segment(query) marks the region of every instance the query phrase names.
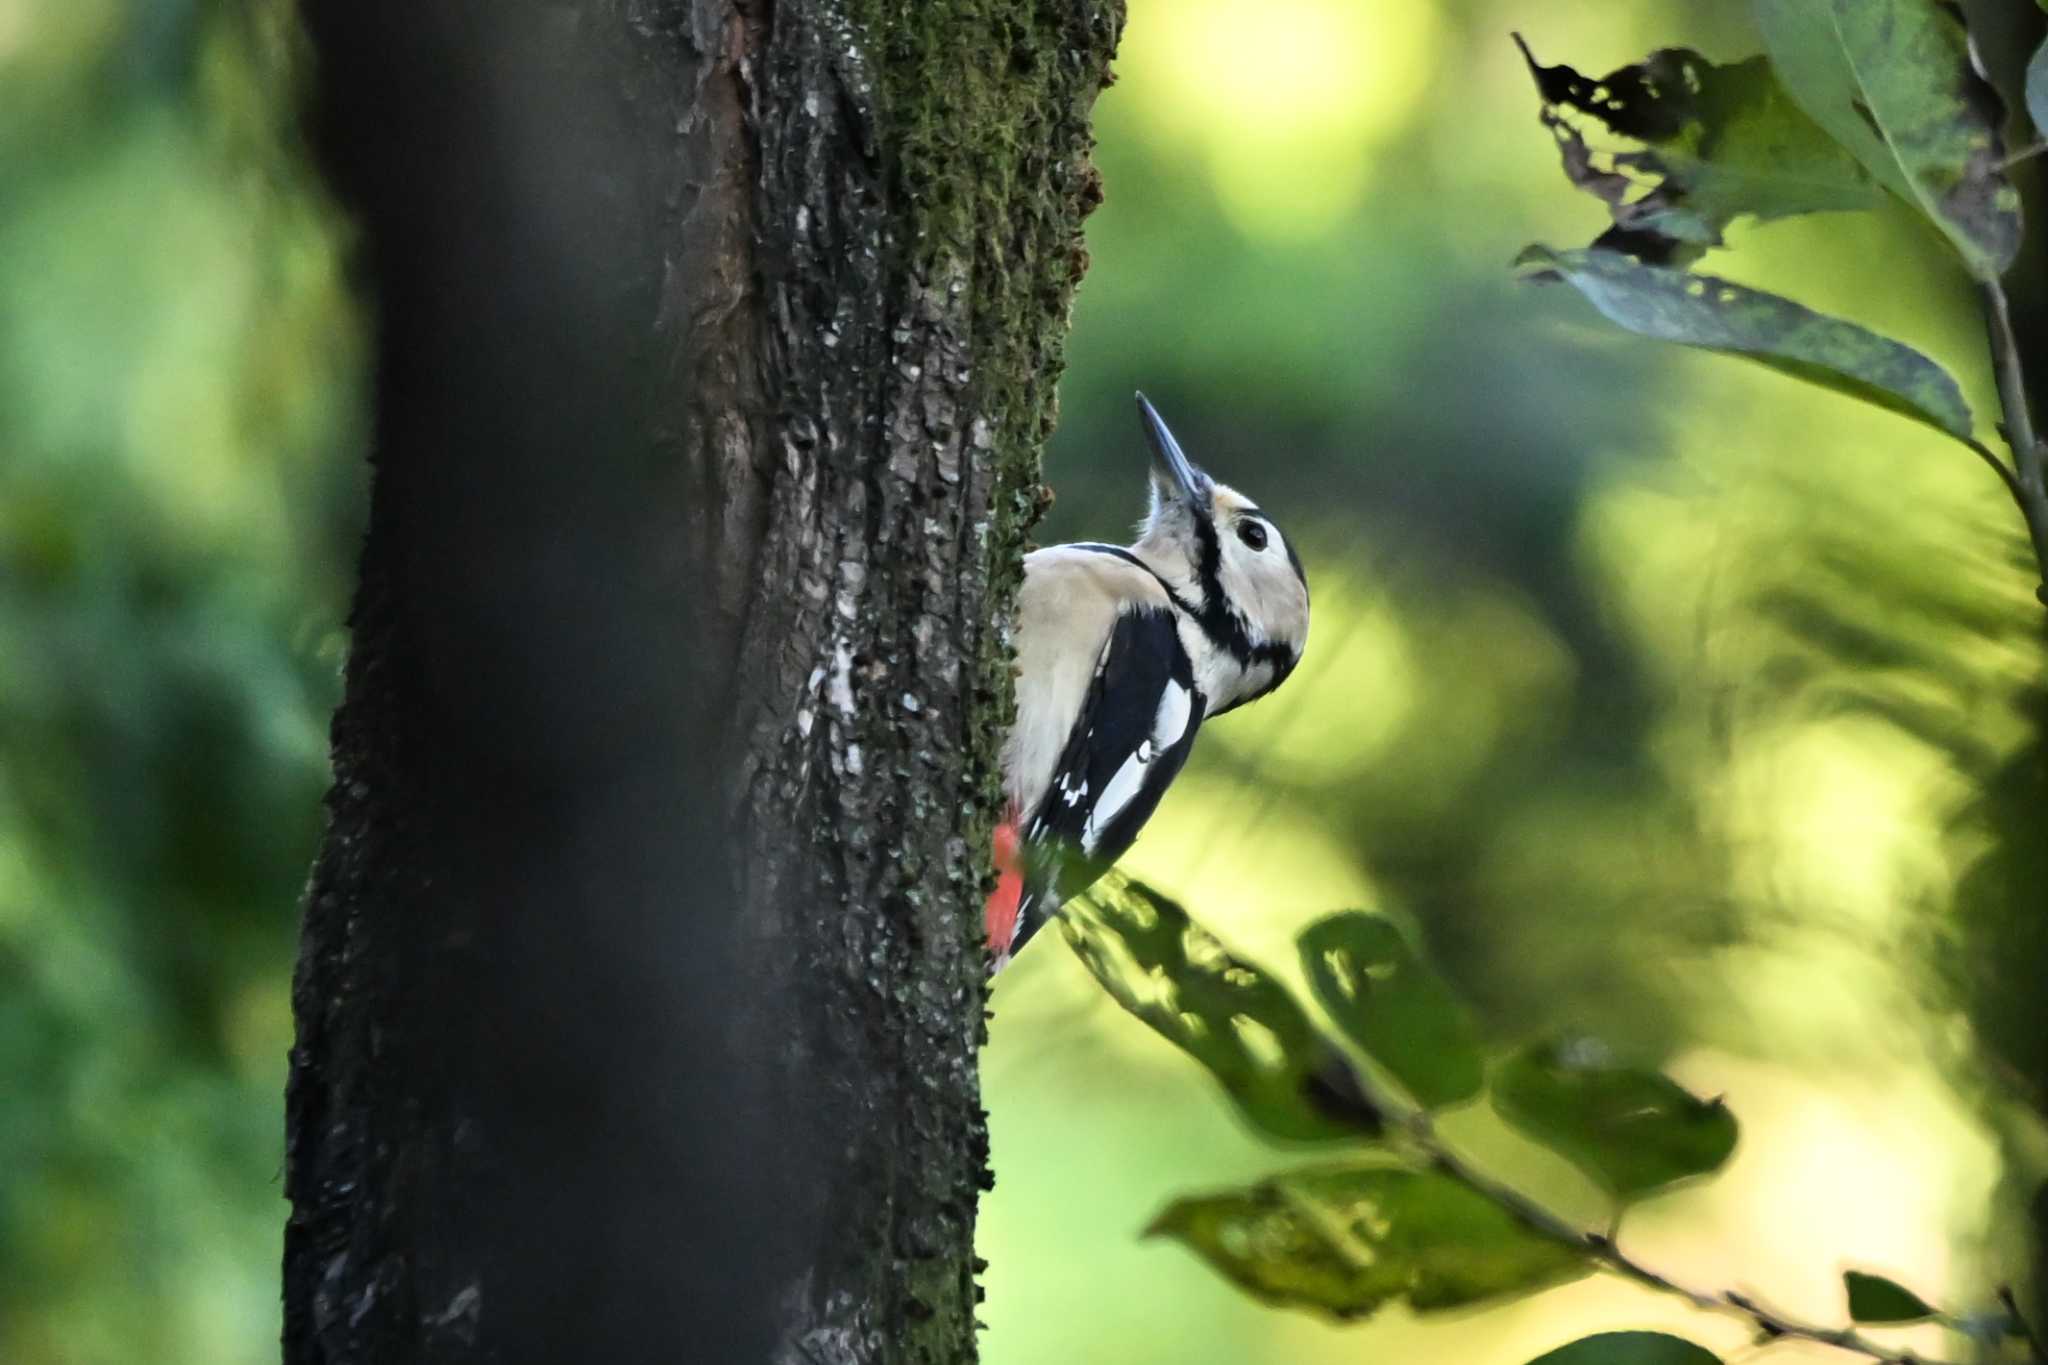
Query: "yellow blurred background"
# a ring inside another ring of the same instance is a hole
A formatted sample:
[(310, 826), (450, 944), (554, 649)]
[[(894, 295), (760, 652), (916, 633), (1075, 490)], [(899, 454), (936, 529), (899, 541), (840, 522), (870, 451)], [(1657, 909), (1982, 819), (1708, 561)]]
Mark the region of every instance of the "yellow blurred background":
[[(1134, 0), (1115, 85), (1097, 111), (1108, 200), (1096, 219), (1048, 479), (1061, 495), (1043, 539), (1117, 538), (1140, 508), (1143, 455), (1125, 408), (1136, 383), (1161, 403), (1193, 457), (1258, 500), (1304, 548), (1316, 619), (1303, 668), (1275, 698), (1219, 721), (1124, 865), (1170, 893), (1242, 953), (1296, 981), (1292, 935), (1322, 912), (1363, 905), (1410, 916), (1504, 1040), (1580, 1025), (1662, 1057), (1700, 1094), (1725, 1094), (1744, 1127), (1736, 1159), (1720, 1177), (1632, 1212), (1623, 1243), (1688, 1284), (1747, 1289), (1784, 1311), (1841, 1323), (1843, 1267), (1883, 1269), (1938, 1301), (1984, 1306), (2000, 1277), (2024, 1276), (2022, 1169), (2037, 1169), (2042, 1139), (2004, 1056), (1978, 1036), (1950, 955), (2044, 908), (2037, 891), (1988, 923), (1967, 917), (1960, 886), (2000, 836), (1982, 804), (1989, 776), (2034, 754), (2042, 644), (2018, 527), (1994, 480), (1941, 437), (1740, 363), (1649, 346), (1606, 330), (1575, 298), (1514, 283), (1505, 265), (1526, 241), (1583, 245), (1605, 220), (1564, 182), (1509, 32), (1519, 29), (1542, 59), (1598, 73), (1674, 44), (1733, 61), (1761, 49), (1742, 4)], [(1317, 1159), (1251, 1137), (1198, 1068), (1108, 1001), (1061, 944), (1029, 952), (1000, 980), (985, 1072), (998, 1186), (983, 1208), (989, 1361), (1522, 1361), (1591, 1330), (1663, 1326), (1730, 1353), (1748, 1341), (1742, 1325), (1598, 1276), (1489, 1311), (1342, 1326), (1258, 1306), (1177, 1247), (1138, 1234), (1170, 1198)], [(1702, 267), (1865, 322), (1926, 350), (1958, 373), (1987, 434), (1994, 404), (1967, 288), (1930, 232), (1903, 215), (1800, 219), (1737, 235)], [(1601, 1205), (1573, 1178), (1476, 1113), (1451, 1124), (1470, 1153), (1595, 1222)], [(1968, 1344), (1923, 1329), (1900, 1344), (1966, 1357)], [(1771, 1359), (1839, 1359), (1829, 1348), (1785, 1345)], [(2024, 1000), (2011, 1027), (2041, 1031)]]
[[(1676, 43), (1731, 61), (1759, 48), (1743, 3), (1664, 0), (1133, 0), (1116, 83), (1097, 108), (1107, 201), (1096, 217), (1047, 477), (1060, 496), (1040, 539), (1119, 539), (1141, 510), (1145, 461), (1128, 394), (1144, 386), (1197, 460), (1256, 498), (1303, 548), (1316, 609), (1308, 658), (1276, 697), (1217, 722), (1128, 862), (1244, 953), (1294, 980), (1293, 933), (1322, 912), (1363, 905), (1407, 916), (1501, 1041), (1580, 1026), (1632, 1047), (1733, 1107), (1744, 1137), (1724, 1175), (1633, 1212), (1623, 1241), (1677, 1277), (1836, 1322), (1845, 1264), (1888, 1272), (1938, 1302), (1974, 1308), (2027, 1267), (2026, 1202), (2048, 1156), (2038, 1116), (2048, 1043), (2035, 995), (2048, 963), (2039, 843), (2042, 638), (2023, 541), (1993, 479), (1938, 435), (1756, 368), (1621, 338), (1565, 292), (1515, 284), (1507, 263), (1527, 241), (1578, 246), (1600, 229), (1600, 208), (1567, 187), (1509, 32), (1520, 29), (1541, 58), (1600, 72)], [(300, 56), (275, 0), (0, 0), (0, 1362), (265, 1361), (276, 1354), (281, 1102), (296, 899), (315, 841), (361, 487), (362, 331), (340, 280), (346, 238), (283, 130)], [(999, 980), (984, 1075), (998, 1185), (982, 1209), (990, 1363), (1418, 1361), (1513, 1365), (1588, 1330), (1664, 1325), (1733, 1352), (1742, 1326), (1596, 1277), (1486, 1311), (1343, 1326), (1258, 1306), (1143, 1227), (1168, 1199), (1313, 1158), (1250, 1137), (1196, 1067), (1118, 1010), (1050, 933)], [(1988, 436), (1992, 399), (1968, 292), (1931, 233), (1903, 214), (1797, 220), (1737, 235), (1708, 267), (1900, 336), (1956, 371)], [(1447, 1125), (1474, 1156), (1577, 1216), (1598, 1218), (1597, 1200), (1568, 1171), (1474, 1112)], [(1964, 1344), (1924, 1328), (1900, 1340), (1959, 1357)]]

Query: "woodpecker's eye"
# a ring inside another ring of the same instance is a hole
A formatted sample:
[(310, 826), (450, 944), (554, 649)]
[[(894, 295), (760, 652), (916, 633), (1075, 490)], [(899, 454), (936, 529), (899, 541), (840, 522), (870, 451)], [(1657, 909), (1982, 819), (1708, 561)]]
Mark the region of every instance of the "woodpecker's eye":
[(1239, 523), (1238, 535), (1242, 543), (1254, 551), (1263, 551), (1269, 542), (1265, 527), (1256, 520), (1247, 519)]

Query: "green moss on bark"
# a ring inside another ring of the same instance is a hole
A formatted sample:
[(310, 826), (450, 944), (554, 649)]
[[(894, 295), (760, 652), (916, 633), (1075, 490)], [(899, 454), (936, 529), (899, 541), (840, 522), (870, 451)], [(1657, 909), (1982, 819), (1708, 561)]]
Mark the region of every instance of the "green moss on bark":
[[(1101, 179), (1090, 161), (1092, 103), (1105, 85), (1124, 19), (1121, 0), (1053, 5), (1031, 0), (848, 0), (851, 27), (865, 41), (876, 78), (876, 143), (891, 190), (912, 226), (904, 264), (912, 279), (965, 282), (972, 299), (973, 403), (985, 428), (973, 441), (991, 476), (990, 519), (986, 540), (987, 603), (993, 620), (1010, 620), (1030, 531), (1051, 501), (1041, 482), (1041, 452), (1054, 427), (1073, 295), (1088, 265), (1081, 224), (1102, 199)], [(975, 663), (982, 699), (974, 760), (984, 778), (979, 837), (998, 806), (996, 757), (1015, 708), (1007, 631), (989, 636)]]
[(1121, 26), (1120, 4), (989, 0), (783, 0), (749, 65), (749, 121), (760, 169), (752, 225), (768, 417), (755, 453), (774, 472), (739, 678), (740, 694), (756, 699), (740, 758), (748, 910), (786, 947), (798, 1069), (828, 1079), (806, 1093), (843, 1142), (834, 1157), (828, 1260), (817, 1267), (785, 1357), (956, 1363), (973, 1355), (973, 1223), (978, 1190), (989, 1182), (976, 1064), (982, 1014), (981, 896), (991, 875), (987, 833), (999, 803), (998, 752), (1012, 709), (1009, 630), (1027, 533), (1044, 506), (1039, 474), (1074, 288), (1085, 266), (1080, 223), (1099, 198), (1088, 119)]

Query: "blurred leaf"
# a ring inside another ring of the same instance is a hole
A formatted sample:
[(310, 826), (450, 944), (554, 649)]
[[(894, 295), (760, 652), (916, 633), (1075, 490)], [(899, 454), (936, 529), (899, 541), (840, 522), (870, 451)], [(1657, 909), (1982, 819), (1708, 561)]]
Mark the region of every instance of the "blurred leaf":
[(1844, 1278), (1850, 1316), (1858, 1323), (1901, 1323), (1918, 1321), (1939, 1315), (1938, 1311), (1910, 1291), (1888, 1278), (1854, 1270), (1844, 1272)]
[(2000, 1343), (2011, 1340), (2025, 1341), (2028, 1336), (2028, 1325), (2012, 1312), (2002, 1307), (1951, 1315), (1941, 1314), (1944, 1324), (1975, 1342), (1994, 1347)]
[(1736, 1145), (1738, 1124), (1720, 1100), (1702, 1101), (1660, 1073), (1618, 1065), (1605, 1045), (1594, 1039), (1578, 1038), (1532, 1045), (1507, 1060), (1495, 1074), (1494, 1105), (1511, 1125), (1560, 1154), (1625, 1203), (1672, 1183), (1711, 1172), (1724, 1163)]
[(1193, 1250), (1227, 1278), (1266, 1304), (1317, 1309), (1340, 1318), (1365, 1317), (1391, 1301), (1404, 1300), (1416, 1311), (1451, 1308), (1584, 1273), (1590, 1266), (1580, 1248), (1536, 1233), (1493, 1202), (1440, 1173), (1391, 1167), (1319, 1167), (1285, 1173), (1246, 1188), (1178, 1199), (1153, 1222), (1147, 1234), (1170, 1236)]
[[(1744, 213), (1765, 220), (1812, 212), (1868, 209), (1881, 202), (1881, 190), (1861, 164), (1786, 97), (1763, 56), (1723, 67), (1688, 49), (1663, 49), (1595, 80), (1565, 65), (1542, 66), (1515, 36), (1545, 103), (1540, 118), (1558, 140), (1566, 174), (1576, 186), (1607, 202), (1615, 224), (1594, 246), (1623, 251), (1655, 264), (1685, 263), (1706, 247), (1721, 245), (1724, 227)], [(1593, 118), (1620, 136), (1642, 143), (1647, 150), (1616, 152), (1591, 149), (1561, 111), (1568, 108)]]
[(1417, 953), (1396, 926), (1382, 916), (1347, 911), (1311, 925), (1298, 940), (1304, 967), (1314, 995), (1343, 1033), (1398, 1081), (1423, 1108), (1435, 1108), (1472, 1098), (1484, 1083), (1484, 1057), (1471, 1019), (1449, 988)]
[(1756, 0), (1757, 18), (1778, 77), (1793, 99), (1893, 192), (1922, 210), (1954, 244), (1975, 276), (1994, 280), (2011, 265), (2022, 234), (2018, 195), (2004, 174), (1999, 132), (2003, 117), (1997, 95), (1973, 68), (1966, 31), (1954, 8), (1937, 0)]
[(2044, 41), (2029, 62), (2025, 75), (2024, 93), (2027, 110), (2034, 127), (2036, 138), (2048, 137), (2048, 41)]
[(1516, 264), (1537, 266), (1528, 279), (1567, 281), (1611, 321), (1636, 334), (1738, 356), (1900, 414), (1968, 442), (1973, 418), (1952, 375), (1920, 352), (1847, 321), (1818, 314), (1790, 300), (1708, 276), (1638, 262), (1608, 250), (1558, 251), (1531, 245)]
[(1532, 1360), (1528, 1365), (1718, 1365), (1719, 1357), (1699, 1346), (1681, 1338), (1657, 1332), (1623, 1331), (1592, 1335), (1558, 1348)]
[(1210, 1070), (1254, 1126), (1275, 1137), (1296, 1140), (1354, 1139), (1378, 1129), (1377, 1115), (1360, 1092), (1337, 1048), (1317, 1030), (1286, 989), (1193, 923), (1181, 906), (1146, 886), (1112, 871), (1064, 908), (1060, 921), (1064, 935), (1093, 975), (1120, 1004)]

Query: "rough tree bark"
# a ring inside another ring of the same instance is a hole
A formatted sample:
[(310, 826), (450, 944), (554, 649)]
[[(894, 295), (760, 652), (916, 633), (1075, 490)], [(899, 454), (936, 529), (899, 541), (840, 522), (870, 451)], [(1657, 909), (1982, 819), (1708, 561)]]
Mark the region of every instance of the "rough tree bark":
[(974, 1061), (983, 1022), (977, 923), (996, 744), (1009, 702), (1003, 620), (1016, 586), (1087, 212), (1097, 198), (1087, 120), (1122, 21), (1118, 0), (403, 0), (302, 0), (314, 58), (313, 145), (354, 221), (377, 339), (372, 500), (335, 747), (329, 833), (305, 901), (287, 1125), (284, 1355), (290, 1365), (497, 1360), (965, 1361), (974, 1357), (973, 1209), (989, 1176)]

